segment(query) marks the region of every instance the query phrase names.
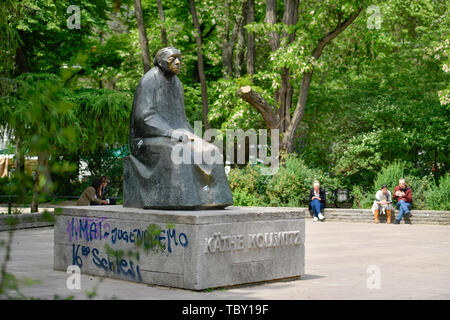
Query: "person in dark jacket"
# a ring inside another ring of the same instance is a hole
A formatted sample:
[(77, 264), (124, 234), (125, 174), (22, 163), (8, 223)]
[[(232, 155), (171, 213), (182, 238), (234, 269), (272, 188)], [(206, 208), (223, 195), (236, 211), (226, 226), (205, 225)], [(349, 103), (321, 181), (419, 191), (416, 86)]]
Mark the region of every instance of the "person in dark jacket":
[[(107, 186), (110, 180), (109, 179), (107, 176), (101, 176), (100, 181), (101, 179), (101, 187), (98, 189), (97, 194), (97, 198), (108, 201), (107, 202), (107, 204), (114, 205), (116, 205), (116, 200), (111, 198), (106, 198), (107, 188)], [(91, 205), (93, 205), (92, 202)]]
[(320, 187), (320, 185), (319, 181), (315, 181), (313, 187), (310, 191), (309, 200), (310, 201), (309, 205), (309, 209), (313, 212), (314, 216), (313, 221), (317, 221), (319, 220), (323, 221), (325, 218), (322, 212), (325, 207), (326, 201), (326, 194), (325, 190)]

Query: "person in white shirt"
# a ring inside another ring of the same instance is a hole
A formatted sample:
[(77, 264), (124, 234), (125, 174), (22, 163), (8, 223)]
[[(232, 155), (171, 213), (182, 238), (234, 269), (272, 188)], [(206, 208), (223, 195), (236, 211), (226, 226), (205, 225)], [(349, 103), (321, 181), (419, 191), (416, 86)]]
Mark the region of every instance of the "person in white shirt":
[(374, 221), (375, 223), (379, 223), (379, 217), (380, 213), (385, 213), (387, 218), (387, 223), (390, 224), (391, 222), (391, 216), (393, 207), (392, 204), (392, 199), (390, 191), (388, 189), (386, 184), (383, 184), (380, 189), (380, 190), (377, 191), (375, 196), (375, 200), (373, 204), (372, 209), (374, 216)]

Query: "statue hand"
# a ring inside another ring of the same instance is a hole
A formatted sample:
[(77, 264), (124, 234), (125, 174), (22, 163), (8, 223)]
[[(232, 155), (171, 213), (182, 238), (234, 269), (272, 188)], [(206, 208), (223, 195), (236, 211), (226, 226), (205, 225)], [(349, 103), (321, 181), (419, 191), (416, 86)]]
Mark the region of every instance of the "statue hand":
[(189, 140), (189, 138), (186, 134), (182, 133), (184, 134), (180, 134), (179, 138), (179, 142), (187, 143)]
[(187, 132), (183, 130), (179, 130), (177, 129), (172, 131), (172, 138), (175, 138), (176, 140), (177, 141), (185, 143), (187, 143), (190, 141), (194, 141), (194, 135)]

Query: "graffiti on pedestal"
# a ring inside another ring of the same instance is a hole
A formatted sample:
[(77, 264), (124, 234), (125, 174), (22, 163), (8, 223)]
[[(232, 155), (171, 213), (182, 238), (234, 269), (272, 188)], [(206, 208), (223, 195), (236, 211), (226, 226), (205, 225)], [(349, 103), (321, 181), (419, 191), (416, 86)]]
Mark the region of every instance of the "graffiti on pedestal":
[(167, 255), (171, 255), (176, 248), (186, 248), (189, 242), (188, 237), (184, 232), (179, 232), (173, 227), (167, 227), (164, 229), (157, 227), (155, 232), (149, 232), (149, 228), (145, 229), (135, 228), (122, 228), (114, 226), (107, 218), (103, 217), (96, 218), (84, 217), (73, 217), (67, 220), (67, 234), (69, 242), (72, 243), (72, 265), (77, 265), (81, 269), (88, 260), (92, 266), (102, 269), (106, 272), (128, 277), (136, 281), (142, 281), (140, 265), (131, 258), (128, 257), (124, 258), (122, 254), (101, 254), (103, 248), (99, 248), (98, 245), (110, 248), (109, 244), (113, 246), (119, 245), (123, 246), (128, 244), (131, 248), (150, 247), (156, 243), (158, 248)]

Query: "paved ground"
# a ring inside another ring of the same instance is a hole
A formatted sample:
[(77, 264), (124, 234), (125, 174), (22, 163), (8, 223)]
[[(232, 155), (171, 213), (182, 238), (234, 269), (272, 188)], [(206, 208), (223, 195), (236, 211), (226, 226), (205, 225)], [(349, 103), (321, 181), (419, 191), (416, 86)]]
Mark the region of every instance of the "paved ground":
[[(147, 299), (280, 299), (450, 299), (450, 226), (428, 225), (396, 225), (336, 222), (314, 223), (308, 218), (306, 225), (306, 276), (301, 280), (267, 283), (214, 290), (210, 292), (197, 292), (186, 290), (136, 284), (118, 280), (106, 279), (98, 285), (98, 298)], [(22, 292), (29, 296), (43, 298), (52, 298), (56, 294), (64, 298), (72, 294), (77, 298), (86, 299), (85, 290), (91, 290), (93, 286), (99, 282), (99, 278), (83, 275), (81, 280), (82, 290), (72, 292), (66, 288), (67, 273), (52, 271), (53, 261), (53, 228), (41, 228), (15, 231), (13, 244), (12, 259), (7, 268), (18, 278), (30, 278), (41, 282), (29, 287), (23, 287)], [(369, 289), (366, 284), (370, 274), (366, 272), (370, 266), (377, 266), (381, 276), (380, 289)], [(7, 238), (8, 232), (0, 232), (0, 240)], [(0, 248), (0, 263), (4, 259), (4, 249)]]

